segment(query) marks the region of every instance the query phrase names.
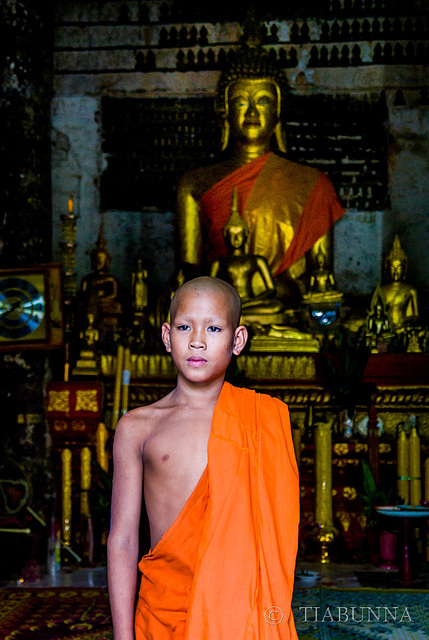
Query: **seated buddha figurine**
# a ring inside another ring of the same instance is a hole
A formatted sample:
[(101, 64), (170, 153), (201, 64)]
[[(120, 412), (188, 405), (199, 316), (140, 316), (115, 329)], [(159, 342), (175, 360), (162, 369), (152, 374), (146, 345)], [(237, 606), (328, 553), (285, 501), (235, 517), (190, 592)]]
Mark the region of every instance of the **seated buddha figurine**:
[(386, 346), (390, 341), (393, 335), (390, 329), (390, 324), (389, 319), (385, 311), (383, 302), (379, 288), (379, 292), (374, 301), (374, 305), (367, 319), (366, 334), (366, 343), (371, 349), (371, 353), (378, 353), (386, 350)]
[[(280, 68), (272, 62), (260, 43), (260, 31), (247, 25), (245, 29), (245, 43), (235, 53), (235, 58), (221, 74), (218, 85), (216, 108), (223, 126), (222, 149), (224, 155), (218, 162), (190, 170), (182, 178), (178, 186), (177, 216), (180, 244), (180, 262), (187, 279), (201, 272), (206, 272), (210, 264), (229, 253), (221, 235), (229, 217), (233, 189), (237, 188), (239, 209), (249, 228), (248, 253), (264, 257), (274, 278), (280, 299), (286, 300), (288, 284), (293, 280), (293, 285), (299, 290), (296, 280), (307, 271), (307, 261), (312, 264), (320, 246), (328, 258), (328, 269), (332, 258), (331, 227), (344, 213), (330, 179), (319, 170), (293, 162), (279, 154), (286, 154), (286, 149), (281, 122), (287, 90), (286, 76)], [(276, 140), (278, 154), (271, 151), (271, 141)]]
[(95, 319), (95, 324), (105, 330), (117, 326), (119, 317), (122, 311), (122, 307), (118, 299), (118, 283), (116, 278), (108, 272), (110, 265), (111, 257), (106, 247), (107, 242), (104, 237), (104, 232), (103, 225), (101, 224), (96, 246), (91, 253), (91, 262), (92, 272), (82, 278), (80, 290), (80, 295), (81, 309), (87, 318), (91, 313)]
[(223, 230), (223, 237), (229, 252), (227, 256), (222, 257), (213, 262), (210, 271), (211, 277), (217, 277), (233, 285), (242, 299), (242, 314), (243, 322), (251, 323), (255, 322), (264, 325), (282, 322), (284, 316), (283, 312), (284, 308), (283, 304), (274, 298), (276, 291), (267, 262), (263, 256), (246, 253), (245, 247), (249, 234), (249, 228), (240, 215), (237, 206), (237, 189), (234, 190), (230, 217)]
[[(391, 329), (397, 333), (403, 331), (406, 327), (417, 323), (419, 318), (418, 297), (417, 290), (411, 285), (405, 282), (408, 263), (408, 259), (402, 248), (398, 235), (396, 235), (393, 244), (392, 248), (385, 260), (385, 270), (387, 277), (390, 281), (380, 287), (380, 294), (386, 311), (390, 320)], [(375, 291), (373, 298), (377, 295)]]
[(309, 287), (309, 293), (303, 296), (304, 302), (315, 303), (326, 303), (337, 302), (342, 299), (343, 294), (337, 290), (335, 279), (333, 273), (326, 268), (327, 257), (320, 247), (316, 256), (317, 266), (311, 273)]
[(99, 373), (97, 349), (97, 345), (100, 335), (99, 331), (94, 325), (95, 316), (91, 313), (88, 313), (87, 318), (87, 325), (85, 329), (81, 330), (79, 335), (80, 341), (80, 346), (79, 355), (76, 362), (76, 365), (73, 371), (73, 375), (96, 375)]

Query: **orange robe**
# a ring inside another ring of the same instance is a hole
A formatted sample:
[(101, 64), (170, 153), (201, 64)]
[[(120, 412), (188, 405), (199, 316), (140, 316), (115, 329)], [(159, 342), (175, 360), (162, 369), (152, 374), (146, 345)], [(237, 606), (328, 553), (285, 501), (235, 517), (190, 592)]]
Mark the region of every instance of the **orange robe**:
[(237, 186), (238, 198), (238, 208), (251, 230), (248, 246), (248, 252), (265, 257), (273, 274), (278, 274), (294, 265), (291, 275), (296, 278), (305, 271), (305, 253), (310, 250), (318, 239), (327, 233), (344, 212), (330, 179), (323, 173), (316, 169), (289, 161), (271, 152), (241, 167), (211, 187), (200, 199), (200, 215), (205, 246), (203, 254), (207, 256), (208, 264), (227, 253), (222, 231), (230, 215), (233, 189)]
[(279, 400), (225, 383), (215, 408), (208, 445), (208, 466), (177, 519), (164, 535), (153, 551), (143, 557), (139, 565), (142, 577), (136, 613), (136, 640), (297, 640), (291, 607), (298, 538), (299, 508), (299, 484), (287, 406)]

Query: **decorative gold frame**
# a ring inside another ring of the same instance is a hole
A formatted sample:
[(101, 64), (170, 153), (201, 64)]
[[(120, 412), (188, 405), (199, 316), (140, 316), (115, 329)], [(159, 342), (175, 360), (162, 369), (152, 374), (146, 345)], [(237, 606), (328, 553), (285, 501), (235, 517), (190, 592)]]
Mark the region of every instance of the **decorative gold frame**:
[(0, 269), (0, 289), (2, 281), (8, 278), (18, 278), (35, 286), (40, 290), (45, 306), (45, 313), (42, 321), (36, 329), (27, 335), (19, 338), (6, 338), (0, 335), (0, 352), (42, 349), (51, 349), (62, 348), (64, 341), (63, 314), (62, 309), (62, 263), (47, 263), (27, 267), (7, 268)]

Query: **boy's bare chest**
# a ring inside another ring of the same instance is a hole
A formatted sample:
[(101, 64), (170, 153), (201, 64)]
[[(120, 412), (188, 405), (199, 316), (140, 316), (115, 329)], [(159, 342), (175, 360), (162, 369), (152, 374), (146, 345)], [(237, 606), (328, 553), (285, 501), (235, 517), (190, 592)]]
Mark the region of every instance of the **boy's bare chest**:
[(210, 434), (212, 418), (212, 412), (200, 411), (196, 413), (189, 412), (181, 413), (171, 412), (155, 424), (149, 437), (144, 446), (143, 458), (145, 466), (154, 468), (160, 465), (167, 467), (174, 466), (178, 472), (182, 466), (207, 464), (207, 447)]

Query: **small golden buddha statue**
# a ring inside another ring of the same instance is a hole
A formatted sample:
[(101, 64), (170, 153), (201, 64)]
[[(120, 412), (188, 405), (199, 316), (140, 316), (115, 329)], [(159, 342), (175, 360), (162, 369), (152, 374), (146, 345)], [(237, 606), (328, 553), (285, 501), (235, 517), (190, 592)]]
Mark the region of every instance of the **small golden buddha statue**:
[(139, 324), (147, 309), (148, 305), (148, 287), (147, 280), (148, 274), (147, 269), (144, 268), (143, 263), (143, 259), (140, 254), (137, 258), (137, 263), (136, 270), (132, 273), (131, 282), (131, 291), (133, 314), (133, 324)]
[(366, 343), (371, 349), (371, 353), (377, 353), (386, 351), (388, 344), (394, 335), (391, 331), (389, 319), (385, 311), (385, 310), (382, 298), (380, 292), (374, 301), (374, 305), (367, 319), (366, 336)]
[[(238, 189), (238, 207), (249, 228), (248, 249), (250, 254), (264, 257), (275, 280), (279, 298), (286, 301), (292, 279), (297, 290), (296, 279), (307, 271), (307, 259), (313, 267), (317, 251), (322, 247), (331, 268), (332, 246), (330, 230), (333, 224), (344, 212), (329, 178), (317, 169), (295, 163), (285, 158), (286, 148), (281, 122), (281, 118), (288, 87), (285, 74), (277, 65), (273, 64), (260, 43), (260, 30), (250, 19), (245, 27), (245, 43), (236, 52), (236, 58), (220, 76), (216, 106), (223, 128), (222, 148), (223, 158), (214, 164), (191, 170), (184, 175), (178, 187), (177, 216), (180, 241), (180, 262), (187, 279), (207, 270), (207, 266), (228, 253), (221, 233), (230, 216), (230, 205), (234, 188)], [(271, 149), (272, 139), (276, 144), (276, 154)]]
[(392, 249), (386, 257), (384, 266), (387, 278), (391, 281), (380, 287), (380, 294), (386, 311), (390, 320), (391, 329), (397, 333), (403, 331), (406, 327), (417, 323), (419, 319), (418, 297), (417, 290), (411, 285), (405, 282), (408, 263), (408, 259), (402, 248), (398, 235), (396, 235), (393, 244)]
[(99, 330), (94, 325), (95, 318), (93, 313), (88, 313), (87, 318), (88, 323), (85, 329), (82, 330), (79, 335), (81, 344), (78, 358), (76, 362), (76, 365), (73, 371), (73, 375), (99, 375), (98, 357), (96, 351), (99, 340), (100, 334)]
[(80, 292), (80, 300), (83, 311), (88, 318), (90, 313), (95, 318), (95, 322), (100, 328), (107, 329), (112, 328), (118, 324), (118, 320), (123, 308), (118, 300), (118, 283), (116, 278), (112, 275), (108, 273), (111, 261), (111, 257), (106, 247), (107, 242), (104, 237), (104, 233), (103, 224), (101, 224), (96, 246), (91, 253), (91, 262), (92, 272), (82, 278)]
[(321, 247), (319, 249), (316, 256), (317, 266), (311, 273), (309, 287), (309, 293), (303, 296), (303, 301), (314, 304), (321, 303), (334, 303), (340, 301), (344, 295), (337, 290), (335, 279), (333, 273), (326, 268), (327, 258)]
[(224, 239), (229, 251), (228, 255), (218, 259), (211, 266), (210, 275), (224, 280), (234, 286), (242, 300), (242, 321), (249, 324), (255, 322), (261, 324), (281, 323), (284, 317), (283, 312), (284, 308), (282, 303), (274, 298), (276, 291), (267, 262), (262, 256), (246, 253), (245, 245), (249, 235), (249, 228), (240, 215), (237, 208), (237, 190), (234, 188), (231, 215), (223, 231)]

